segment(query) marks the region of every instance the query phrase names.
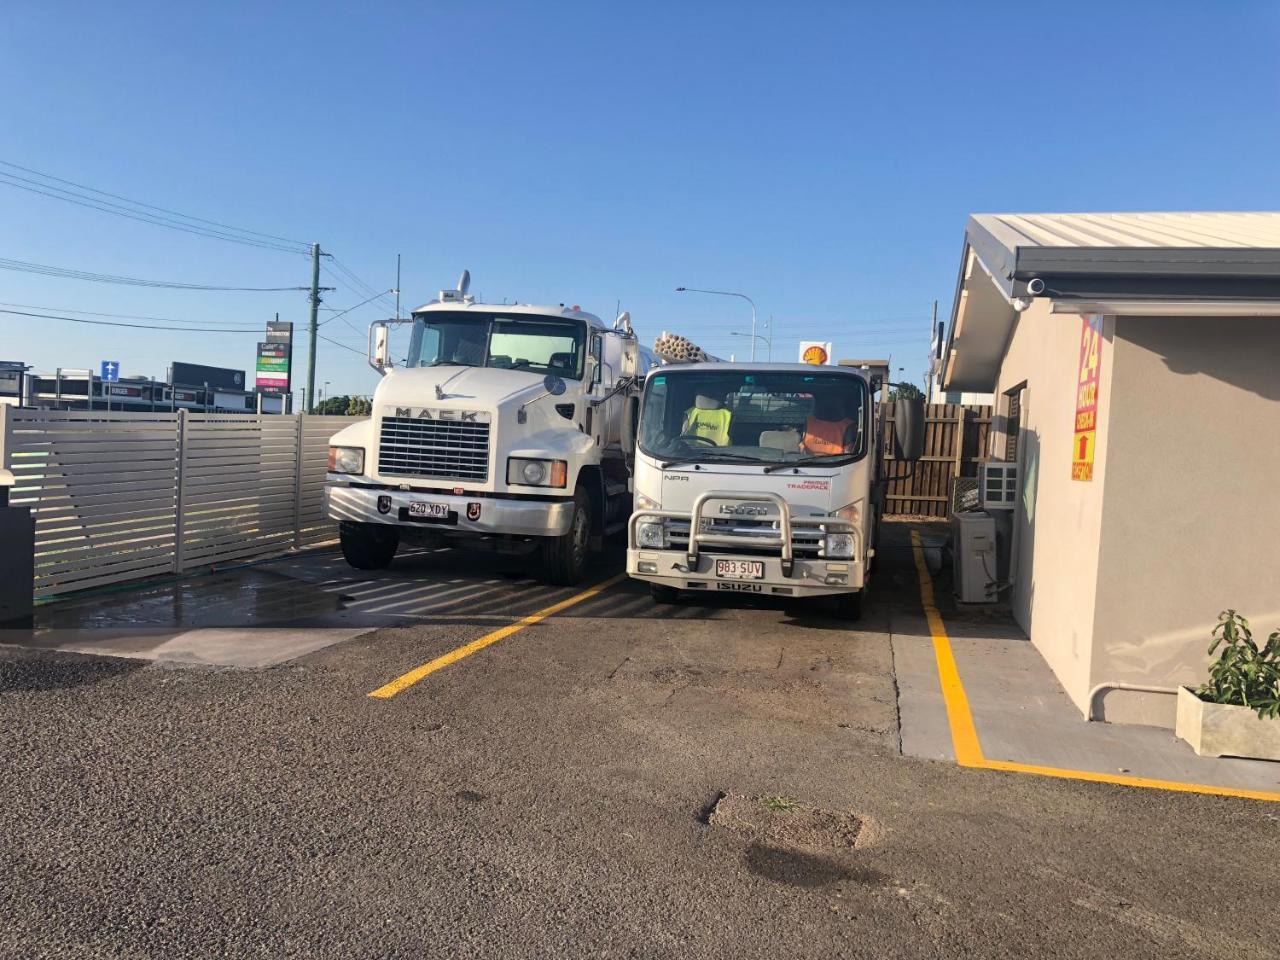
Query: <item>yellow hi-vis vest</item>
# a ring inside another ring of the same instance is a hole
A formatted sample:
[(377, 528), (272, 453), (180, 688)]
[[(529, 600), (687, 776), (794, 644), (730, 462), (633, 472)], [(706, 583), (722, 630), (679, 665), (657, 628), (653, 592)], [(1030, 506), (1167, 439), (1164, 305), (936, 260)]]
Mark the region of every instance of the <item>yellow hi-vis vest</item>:
[(729, 428), (731, 413), (728, 409), (701, 409), (696, 407), (689, 409), (686, 413), (682, 430), (683, 434), (703, 437), (719, 446), (727, 446), (729, 442)]

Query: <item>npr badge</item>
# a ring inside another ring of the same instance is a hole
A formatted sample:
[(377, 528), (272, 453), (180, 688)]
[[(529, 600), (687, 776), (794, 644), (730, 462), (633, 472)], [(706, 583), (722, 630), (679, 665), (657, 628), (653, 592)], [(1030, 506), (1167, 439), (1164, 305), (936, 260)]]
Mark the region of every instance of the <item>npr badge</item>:
[(468, 502), (466, 509), (466, 513), (467, 519), (474, 522), (479, 520), (481, 516), (482, 504), (479, 502)]

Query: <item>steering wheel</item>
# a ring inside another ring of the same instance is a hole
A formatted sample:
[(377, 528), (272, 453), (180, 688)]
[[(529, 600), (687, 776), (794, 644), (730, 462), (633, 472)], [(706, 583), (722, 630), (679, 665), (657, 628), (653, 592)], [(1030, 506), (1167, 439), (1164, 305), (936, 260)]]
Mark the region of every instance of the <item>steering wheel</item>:
[(718, 447), (719, 445), (709, 438), (696, 434), (681, 434), (677, 439), (680, 441), (701, 443), (707, 446)]

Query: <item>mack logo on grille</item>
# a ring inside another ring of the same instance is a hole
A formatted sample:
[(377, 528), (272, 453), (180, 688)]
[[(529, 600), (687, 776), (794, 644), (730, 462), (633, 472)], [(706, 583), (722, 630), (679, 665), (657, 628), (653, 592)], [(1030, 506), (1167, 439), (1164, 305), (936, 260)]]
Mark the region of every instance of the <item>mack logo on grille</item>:
[(483, 411), (479, 411), (414, 407), (402, 407), (396, 406), (394, 416), (400, 418), (460, 422), (490, 422), (490, 413)]

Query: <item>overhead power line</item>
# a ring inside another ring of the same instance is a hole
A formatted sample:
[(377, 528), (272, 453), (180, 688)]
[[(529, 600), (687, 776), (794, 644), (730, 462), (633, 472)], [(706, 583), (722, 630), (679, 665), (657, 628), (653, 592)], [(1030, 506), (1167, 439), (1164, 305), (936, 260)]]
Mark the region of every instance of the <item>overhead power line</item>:
[(340, 272), (342, 276), (330, 269), (328, 262), (324, 266), (325, 271), (340, 281), (345, 277), (346, 281), (371, 300), (377, 299), (389, 309), (394, 309), (395, 303), (390, 291), (381, 291), (361, 278), (352, 270), (330, 253), (328, 260), (336, 270)]
[(53, 306), (6, 302), (0, 302), (0, 307), (8, 307), (56, 313), (66, 313), (96, 317), (105, 317), (115, 319), (142, 320), (178, 324), (201, 324), (213, 326), (235, 326), (245, 321), (226, 321), (210, 320), (198, 321), (146, 315), (138, 315), (111, 313)]
[(367, 332), (362, 332), (346, 319), (345, 315), (355, 310), (367, 305), (382, 294), (378, 294), (344, 310), (335, 313), (321, 322), (318, 326), (323, 326), (334, 320), (339, 320), (357, 335), (363, 338), (367, 336)]
[(72, 269), (0, 258), (0, 269), (12, 270), (68, 279), (76, 279), (97, 282), (138, 286), (205, 291), (259, 292), (277, 292), (308, 291), (310, 287), (258, 287), (213, 285), (143, 279), (112, 275), (99, 274)]
[(367, 355), (366, 351), (357, 349), (341, 342), (317, 333), (318, 338), (327, 342), (333, 345), (357, 354), (363, 356)]
[[(0, 184), (127, 218), (192, 234), (296, 254), (308, 254), (308, 245), (303, 242), (181, 213), (167, 208), (149, 204), (51, 175), (1, 159), (0, 166), (22, 171), (39, 178), (35, 179), (0, 170)], [(53, 184), (66, 184), (62, 188)]]
[(74, 322), (88, 325), (133, 328), (138, 329), (166, 330), (176, 332), (203, 332), (249, 334), (257, 334), (262, 332), (256, 328), (240, 329), (230, 329), (218, 327), (187, 327), (126, 323), (115, 321), (95, 320), (66, 316), (4, 309), (0, 309), (0, 314), (5, 314), (29, 317)]

